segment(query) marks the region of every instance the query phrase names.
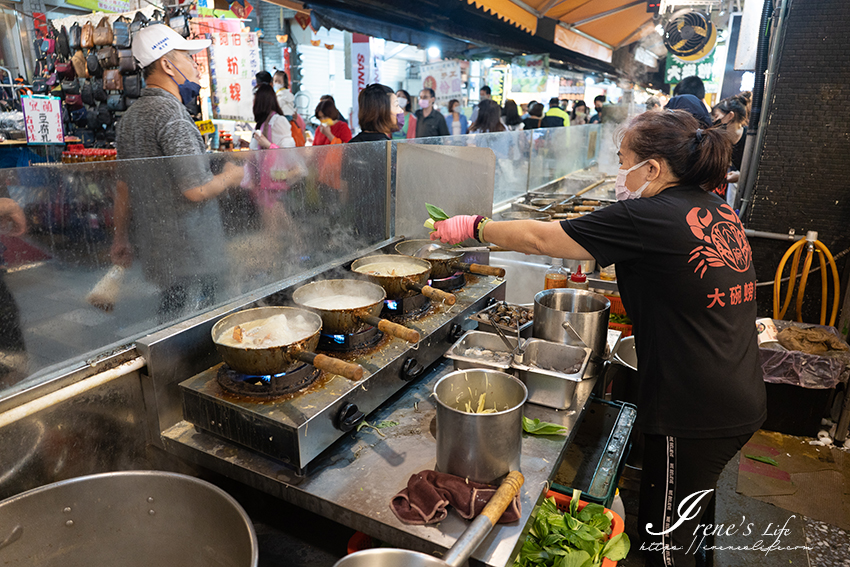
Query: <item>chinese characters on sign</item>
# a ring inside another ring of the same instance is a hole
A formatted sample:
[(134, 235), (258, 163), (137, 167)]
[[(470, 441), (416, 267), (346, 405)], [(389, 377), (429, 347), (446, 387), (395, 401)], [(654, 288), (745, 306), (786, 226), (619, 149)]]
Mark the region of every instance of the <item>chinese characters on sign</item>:
[(684, 61), (668, 53), (666, 61), (665, 72), (665, 82), (672, 85), (678, 84), (683, 78), (696, 75), (705, 82), (706, 93), (719, 92), (718, 78), (714, 77), (714, 50), (709, 55), (698, 61)]
[(549, 72), (549, 58), (548, 54), (539, 54), (514, 57), (511, 64), (511, 92), (534, 93), (546, 92), (547, 87), (548, 78)]
[(221, 32), (211, 34), (212, 43), (209, 63), (212, 80), (212, 91), (213, 113), (215, 118), (253, 121), (253, 90), (256, 80), (254, 75), (262, 69), (256, 33), (231, 33)]
[(436, 94), (436, 103), (442, 107), (445, 108), (450, 100), (455, 99), (461, 100), (463, 95), (462, 87), (460, 62), (456, 61), (444, 61), (437, 63), (428, 65), (424, 65), (420, 68), (420, 72), (423, 79), (423, 88), (433, 88)]
[(51, 97), (21, 97), (25, 121), (27, 144), (64, 144), (64, 138), (61, 111), (61, 102), (59, 98)]

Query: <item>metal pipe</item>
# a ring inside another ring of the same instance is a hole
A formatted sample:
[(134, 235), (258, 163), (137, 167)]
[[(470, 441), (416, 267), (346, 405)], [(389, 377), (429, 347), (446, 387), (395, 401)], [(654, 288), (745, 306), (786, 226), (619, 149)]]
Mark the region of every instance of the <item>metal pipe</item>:
[(23, 418), (70, 399), (96, 387), (123, 376), (127, 375), (140, 369), (146, 365), (145, 359), (140, 356), (118, 366), (46, 395), (21, 405), (0, 414), (0, 429)]
[[(767, 80), (764, 92), (764, 104), (768, 111), (772, 101), (781, 50), (784, 43), (785, 25), (785, 18), (790, 0), (782, 0), (779, 10), (779, 15), (774, 35), (774, 40), (770, 48), (769, 62), (767, 72)], [(756, 138), (750, 151), (747, 167), (745, 172), (742, 162), (742, 174), (746, 173), (743, 182), (744, 190), (740, 206), (740, 217), (744, 218), (755, 187), (756, 177), (766, 134), (767, 120), (759, 122)], [(748, 135), (747, 144), (753, 141)], [(747, 150), (745, 146), (745, 158), (747, 158)]]
[(785, 241), (797, 241), (806, 237), (804, 236), (795, 234), (792, 230), (788, 234), (777, 233), (747, 229), (745, 229), (745, 233), (748, 238), (761, 238)]

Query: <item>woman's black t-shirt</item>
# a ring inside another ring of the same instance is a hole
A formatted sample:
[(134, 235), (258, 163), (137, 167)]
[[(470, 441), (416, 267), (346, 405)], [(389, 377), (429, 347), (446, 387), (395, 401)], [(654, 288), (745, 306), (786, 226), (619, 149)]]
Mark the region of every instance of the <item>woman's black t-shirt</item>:
[(377, 132), (360, 132), (357, 136), (353, 137), (348, 143), (370, 142), (375, 141), (389, 141), (391, 138), (385, 134)]
[(691, 438), (715, 438), (742, 435), (756, 431), (766, 419), (766, 398), (756, 336), (755, 274), (751, 250), (738, 217), (720, 198), (697, 187), (671, 187), (652, 197), (619, 202), (579, 219), (561, 222), (565, 232), (592, 254), (602, 267), (615, 263), (617, 278), (624, 306), (633, 322), (640, 378), (638, 422), (645, 433)]

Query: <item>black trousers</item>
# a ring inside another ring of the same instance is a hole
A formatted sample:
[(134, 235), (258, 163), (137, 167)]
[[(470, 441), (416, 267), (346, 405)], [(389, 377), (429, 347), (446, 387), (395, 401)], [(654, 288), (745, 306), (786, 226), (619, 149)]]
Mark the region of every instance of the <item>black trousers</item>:
[(653, 566), (697, 566), (697, 556), (703, 543), (703, 525), (714, 523), (714, 491), (720, 474), (726, 465), (753, 435), (747, 434), (735, 437), (710, 439), (688, 439), (657, 435), (645, 435), (645, 443), (638, 519), (641, 538), (640, 548), (647, 558), (646, 565)]

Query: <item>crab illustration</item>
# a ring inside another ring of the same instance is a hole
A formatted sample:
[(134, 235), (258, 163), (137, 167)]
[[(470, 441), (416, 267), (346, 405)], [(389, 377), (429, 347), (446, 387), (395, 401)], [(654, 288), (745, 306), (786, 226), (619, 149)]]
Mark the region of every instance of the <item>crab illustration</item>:
[(715, 221), (714, 215), (708, 209), (695, 207), (687, 214), (686, 219), (693, 234), (707, 244), (698, 246), (691, 251), (688, 263), (700, 259), (694, 271), (702, 278), (708, 267), (721, 267), (726, 266), (738, 272), (744, 272), (749, 269), (752, 257), (752, 252), (742, 227), (735, 212), (726, 204), (717, 209), (717, 214), (721, 217)]

